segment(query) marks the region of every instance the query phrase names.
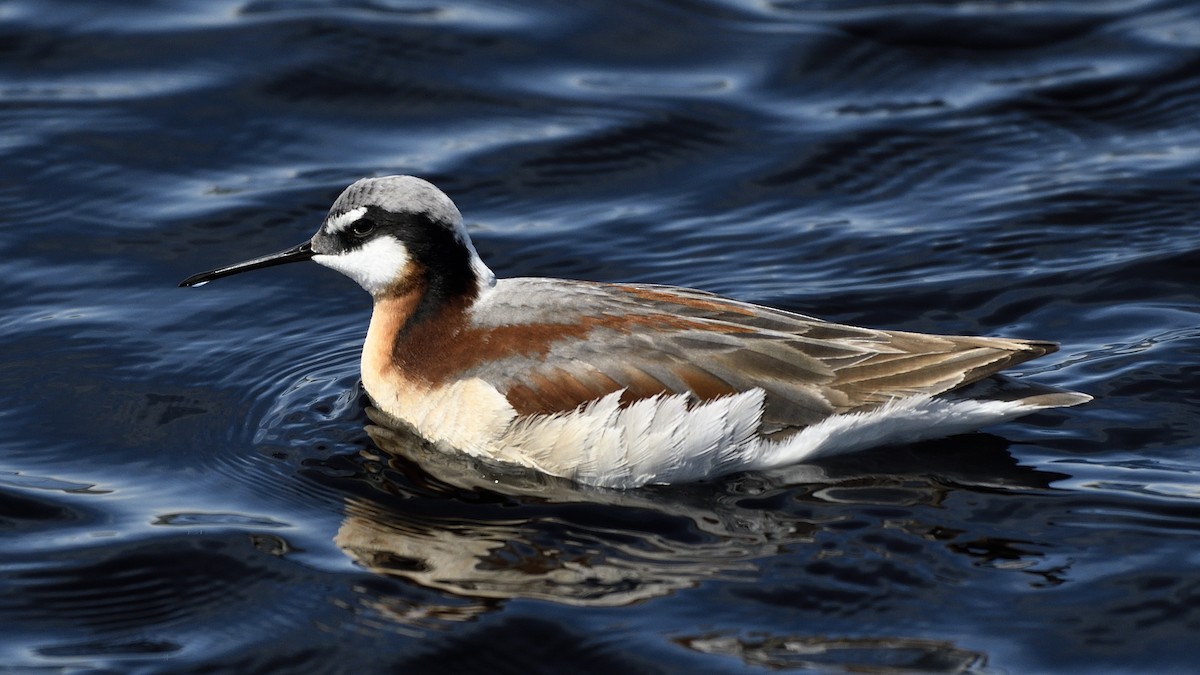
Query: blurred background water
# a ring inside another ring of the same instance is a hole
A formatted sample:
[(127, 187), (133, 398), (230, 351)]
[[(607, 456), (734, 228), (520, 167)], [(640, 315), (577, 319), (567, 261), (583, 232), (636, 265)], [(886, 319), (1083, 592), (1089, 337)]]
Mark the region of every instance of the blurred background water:
[[(1200, 6), (1183, 1), (632, 0), (627, 2), (380, 0), (0, 0), (0, 398), (0, 671), (9, 672), (848, 672), (1187, 672), (1200, 656), (1200, 455), (1197, 287), (1200, 244)], [(1024, 367), (1026, 375), (1094, 394), (1094, 403), (920, 446), (879, 450), (769, 475), (745, 475), (710, 484), (606, 494), (459, 465), (399, 438), (369, 438), (356, 364), (371, 302), (350, 280), (316, 266), (281, 268), (191, 291), (174, 287), (187, 274), (301, 242), (313, 232), (335, 195), (359, 176), (412, 172), (439, 184), (461, 207), (483, 258), (499, 274), (683, 284), (836, 320), (878, 327), (1053, 339), (1063, 351)]]

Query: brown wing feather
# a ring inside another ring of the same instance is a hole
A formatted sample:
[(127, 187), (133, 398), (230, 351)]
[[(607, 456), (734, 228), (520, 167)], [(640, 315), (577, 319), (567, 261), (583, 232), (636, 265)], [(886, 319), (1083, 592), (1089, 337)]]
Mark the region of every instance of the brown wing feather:
[[(553, 335), (549, 327), (560, 326), (562, 338), (544, 340), (535, 353), (513, 352), (475, 365), (465, 376), (481, 377), (496, 386), (521, 414), (542, 414), (569, 410), (608, 393), (623, 390), (626, 402), (666, 393), (687, 393), (699, 402), (758, 387), (767, 392), (763, 426), (769, 431), (793, 429), (814, 423), (834, 413), (869, 410), (892, 399), (919, 394), (939, 395), (976, 382), (1013, 365), (1055, 351), (1052, 343), (998, 338), (930, 335), (847, 326), (733, 300), (700, 291), (660, 286), (555, 283), (556, 295), (538, 304), (529, 302), (538, 288), (511, 288), (512, 295), (521, 299), (506, 305), (503, 297), (493, 301), (506, 322), (493, 330), (511, 330), (527, 324), (532, 335)], [(512, 280), (536, 286), (543, 280)]]

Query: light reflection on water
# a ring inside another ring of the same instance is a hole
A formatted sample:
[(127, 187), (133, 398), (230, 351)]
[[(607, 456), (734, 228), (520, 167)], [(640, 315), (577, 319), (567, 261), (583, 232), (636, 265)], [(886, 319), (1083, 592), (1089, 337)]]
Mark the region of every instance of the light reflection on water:
[[(494, 669), (717, 672), (760, 668), (903, 672), (1186, 670), (1195, 660), (1197, 590), (1196, 331), (1196, 46), (1200, 15), (1189, 3), (752, 3), (714, 0), (556, 5), (543, 3), (247, 2), (103, 5), (57, 0), (0, 5), (0, 153), (1, 269), (0, 452), (0, 663), (14, 668), (266, 672)], [(834, 320), (901, 329), (1021, 336), (1059, 341), (1063, 351), (1027, 366), (1027, 375), (1095, 395), (1093, 403), (954, 439), (692, 486), (607, 493), (455, 459), (369, 425), (356, 365), (371, 303), (349, 280), (315, 266), (275, 270), (192, 290), (174, 288), (186, 274), (300, 242), (351, 180), (386, 173), (418, 173), (443, 187), (463, 210), (482, 256), (497, 273), (691, 285)]]

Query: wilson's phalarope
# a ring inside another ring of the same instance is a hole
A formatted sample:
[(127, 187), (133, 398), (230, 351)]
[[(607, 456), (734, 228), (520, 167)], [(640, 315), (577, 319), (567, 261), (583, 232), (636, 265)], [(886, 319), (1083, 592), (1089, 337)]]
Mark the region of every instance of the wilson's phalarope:
[(181, 286), (196, 286), (233, 273), (309, 259), (350, 276), (374, 297), (374, 306), (360, 362), (363, 385), (378, 408), (430, 441), (480, 457), (514, 463), (592, 485), (616, 487), (691, 481), (743, 470), (764, 469), (874, 446), (910, 442), (962, 433), (1039, 410), (1085, 403), (1091, 396), (996, 375), (1001, 370), (1057, 350), (1053, 343), (1017, 339), (931, 335), (842, 325), (686, 288), (535, 278), (497, 279), (477, 254), (454, 203), (434, 185), (409, 175), (358, 180), (339, 195), (313, 239), (288, 250), (188, 277)]

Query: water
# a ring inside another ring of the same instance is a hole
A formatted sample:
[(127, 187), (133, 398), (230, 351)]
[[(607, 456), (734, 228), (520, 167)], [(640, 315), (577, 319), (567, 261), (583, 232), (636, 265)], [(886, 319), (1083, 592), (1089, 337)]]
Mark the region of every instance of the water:
[[(1200, 459), (1197, 296), (1200, 198), (1200, 9), (1190, 2), (816, 2), (717, 0), (606, 2), (215, 1), (168, 2), (0, 1), (0, 320), (5, 344), (0, 370), (0, 664), (14, 672), (769, 672), (1182, 672), (1194, 668), (1200, 624)], [(464, 212), (481, 254), (498, 273), (681, 284), (847, 322), (890, 328), (1031, 337), (1062, 342), (1062, 352), (1023, 367), (1024, 374), (1095, 395), (1094, 403), (950, 439), (702, 485), (605, 494), (431, 456), (400, 438), (369, 439), (356, 365), (370, 301), (351, 281), (315, 265), (271, 269), (192, 291), (174, 287), (189, 274), (307, 239), (336, 194), (357, 177), (412, 172), (443, 186)]]

